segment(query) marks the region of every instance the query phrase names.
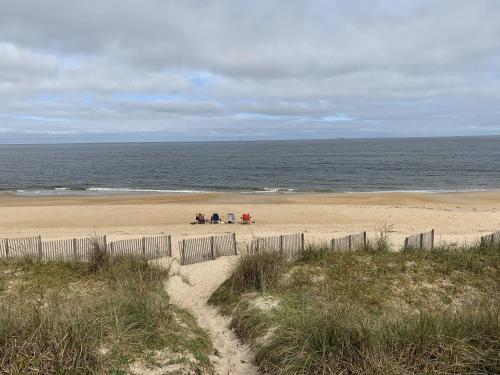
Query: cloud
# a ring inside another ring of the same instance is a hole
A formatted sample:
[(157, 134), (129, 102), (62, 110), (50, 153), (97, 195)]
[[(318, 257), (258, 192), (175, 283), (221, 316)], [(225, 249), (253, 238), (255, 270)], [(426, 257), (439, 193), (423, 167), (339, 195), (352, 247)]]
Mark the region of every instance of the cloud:
[(46, 77), (53, 77), (57, 72), (57, 60), (51, 56), (46, 54), (36, 52), (32, 50), (19, 47), (12, 43), (0, 42), (0, 71), (0, 83), (4, 84), (14, 84), (18, 82)]
[(500, 2), (496, 0), (449, 0), (391, 1), (385, 0), (245, 1), (224, 0), (207, 2), (199, 0), (171, 1), (143, 0), (120, 0), (72, 2), (61, 0), (0, 2), (0, 126), (3, 130), (0, 142), (7, 142), (17, 134), (72, 134), (76, 137), (98, 131), (109, 140), (117, 139), (119, 134), (132, 133), (145, 138), (154, 133), (157, 140), (169, 140), (174, 134), (189, 139), (199, 138), (264, 137), (290, 138), (383, 135), (447, 135), (500, 133), (500, 118), (495, 104), (500, 98), (500, 20)]

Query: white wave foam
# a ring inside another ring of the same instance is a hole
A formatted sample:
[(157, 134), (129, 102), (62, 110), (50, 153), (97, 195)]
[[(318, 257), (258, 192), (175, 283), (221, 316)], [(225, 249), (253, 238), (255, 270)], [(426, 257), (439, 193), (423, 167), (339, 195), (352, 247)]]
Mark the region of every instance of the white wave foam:
[[(66, 187), (59, 187), (51, 189), (20, 189), (13, 191), (16, 195), (35, 196), (68, 195), (77, 195), (136, 194), (156, 194), (191, 194), (214, 193), (217, 191), (186, 189), (155, 189), (92, 187), (78, 189), (74, 189)], [(428, 194), (451, 193), (484, 192), (500, 190), (500, 189), (468, 188), (470, 189), (432, 189), (410, 190), (383, 190), (361, 191), (355, 191), (323, 190), (319, 191), (309, 190), (298, 190), (289, 188), (271, 187), (266, 187), (261, 190), (240, 191), (241, 194), (291, 194), (300, 192), (315, 193), (329, 193), (350, 194), (367, 193), (378, 194), (401, 193), (415, 193)]]
[(142, 194), (155, 193), (183, 193), (188, 194), (211, 193), (210, 191), (206, 191), (186, 189), (172, 190), (174, 189), (156, 189), (122, 188), (89, 187), (82, 189), (73, 189), (65, 187), (57, 187), (59, 188), (47, 189), (17, 189), (14, 194), (28, 196), (43, 196), (66, 195), (96, 195), (103, 194), (107, 195), (118, 194), (137, 194), (144, 193)]
[(295, 189), (287, 188), (273, 187), (267, 188), (269, 187), (266, 187), (262, 190), (246, 191), (242, 191), (239, 193), (248, 194), (266, 194), (287, 193), (293, 193), (298, 191)]
[(129, 188), (114, 188), (94, 187), (90, 187), (85, 190), (91, 192), (103, 192), (114, 193), (112, 192), (121, 193), (119, 192), (126, 193), (194, 193), (192, 194), (201, 193), (211, 193), (211, 191), (194, 190), (184, 189), (175, 190), (169, 189), (151, 189)]

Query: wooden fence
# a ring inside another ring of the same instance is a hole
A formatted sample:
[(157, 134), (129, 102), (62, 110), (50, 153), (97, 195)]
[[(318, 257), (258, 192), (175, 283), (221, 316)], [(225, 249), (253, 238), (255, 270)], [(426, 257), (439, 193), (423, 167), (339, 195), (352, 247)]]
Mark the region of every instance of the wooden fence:
[(229, 233), (224, 235), (196, 238), (179, 240), (179, 250), (182, 265), (192, 264), (216, 259), (221, 256), (237, 255), (237, 246), (235, 233)]
[(405, 250), (411, 249), (415, 249), (432, 250), (434, 247), (434, 240), (435, 232), (433, 228), (431, 231), (417, 234), (410, 236), (405, 239), (404, 246)]
[(487, 235), (481, 237), (481, 245), (484, 246), (491, 244), (500, 244), (500, 231), (498, 231), (491, 234)]
[(107, 243), (106, 236), (101, 236), (97, 237), (93, 237), (76, 239), (69, 239), (45, 241), (41, 241), (41, 256), (37, 259), (44, 261), (88, 261), (90, 255), (97, 241), (100, 247), (106, 249)]
[(127, 239), (110, 242), (108, 248), (111, 256), (132, 255), (139, 255), (146, 259), (154, 259), (164, 257), (171, 256), (172, 252), (171, 243), (171, 235), (166, 236), (159, 236), (145, 237), (134, 239)]
[(331, 240), (330, 245), (330, 249), (333, 251), (348, 251), (361, 250), (365, 248), (367, 244), (367, 236), (366, 231), (359, 233), (350, 235), (339, 238), (335, 238)]
[(41, 237), (29, 237), (26, 238), (0, 239), (0, 258), (23, 257), (38, 257), (40, 254), (40, 249)]
[(304, 233), (299, 234), (282, 235), (278, 236), (268, 237), (255, 238), (250, 244), (249, 249), (251, 252), (270, 251), (274, 251), (279, 252), (283, 254), (288, 258), (290, 258), (301, 251), (303, 251), (305, 246), (304, 239)]
[[(22, 258), (26, 257), (35, 258), (41, 261), (88, 261), (90, 255), (96, 241), (100, 247), (109, 252), (110, 256), (129, 255), (141, 256), (150, 259), (167, 256), (171, 256), (171, 243), (170, 236), (144, 237), (140, 239), (116, 241), (107, 243), (106, 236), (72, 239), (65, 239), (42, 241), (41, 235), (36, 237), (5, 239), (0, 239), (0, 259), (15, 258)], [(139, 242), (139, 246), (135, 245)]]

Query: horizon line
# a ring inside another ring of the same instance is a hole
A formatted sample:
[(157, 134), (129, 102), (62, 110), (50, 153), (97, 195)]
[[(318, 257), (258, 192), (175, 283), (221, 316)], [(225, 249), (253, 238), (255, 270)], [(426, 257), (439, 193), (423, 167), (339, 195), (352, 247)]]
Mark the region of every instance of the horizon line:
[(19, 146), (26, 145), (77, 145), (100, 144), (152, 144), (175, 143), (216, 143), (261, 142), (281, 142), (304, 141), (317, 141), (340, 140), (372, 140), (395, 139), (428, 139), (451, 138), (479, 138), (500, 137), (500, 133), (496, 134), (461, 135), (419, 136), (393, 136), (371, 137), (346, 137), (324, 138), (300, 138), (278, 139), (253, 139), (215, 140), (193, 140), (155, 141), (105, 141), (87, 142), (83, 141), (45, 142), (20, 142), (4, 143), (0, 142), (0, 146), (19, 145)]

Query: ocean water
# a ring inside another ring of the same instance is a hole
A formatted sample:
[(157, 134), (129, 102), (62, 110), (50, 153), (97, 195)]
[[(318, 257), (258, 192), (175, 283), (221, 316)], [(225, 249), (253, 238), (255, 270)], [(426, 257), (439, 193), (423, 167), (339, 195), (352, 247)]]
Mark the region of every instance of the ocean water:
[(307, 192), (410, 191), (456, 191), (500, 189), (500, 137), (459, 137), (449, 138), (327, 140), (189, 143), (84, 144), (42, 145), (0, 145), (0, 190), (32, 195), (43, 194), (107, 194), (118, 193), (227, 191), (273, 193)]

